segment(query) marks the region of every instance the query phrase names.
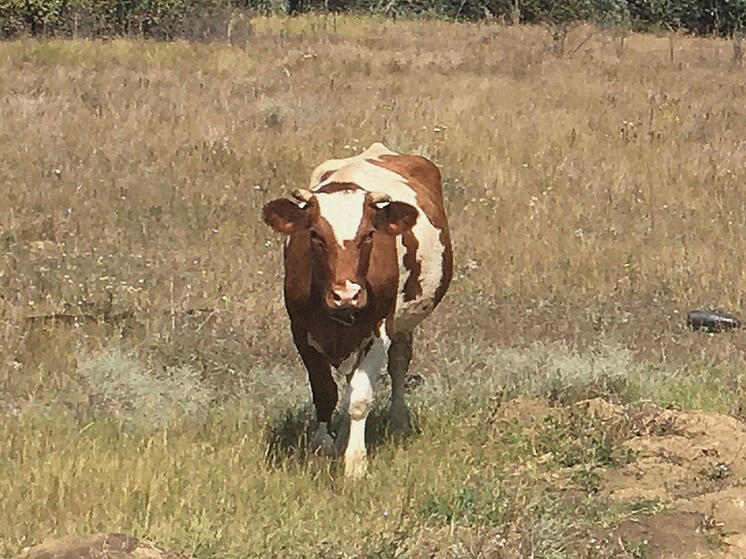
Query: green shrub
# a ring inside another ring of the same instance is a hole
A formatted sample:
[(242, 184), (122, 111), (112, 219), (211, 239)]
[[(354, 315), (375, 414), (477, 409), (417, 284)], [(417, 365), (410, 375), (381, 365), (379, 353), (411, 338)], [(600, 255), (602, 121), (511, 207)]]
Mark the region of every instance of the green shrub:
[(166, 40), (181, 38), (191, 40), (203, 40), (215, 38), (225, 38), (233, 7), (230, 0), (0, 0), (0, 37), (8, 38), (25, 33), (33, 35), (82, 36), (121, 36), (136, 35)]
[(652, 28), (678, 30), (699, 34), (716, 34), (722, 36), (728, 36), (741, 29), (746, 23), (746, 0), (628, 0), (629, 9), (631, 20), (635, 28), (644, 30)]
[(198, 373), (188, 366), (168, 368), (165, 373), (158, 375), (148, 369), (132, 355), (114, 349), (92, 355), (78, 365), (78, 374), (89, 388), (89, 402), (95, 413), (112, 416), (120, 420), (126, 427), (149, 430), (162, 428), (174, 419), (185, 418), (198, 420), (204, 418), (213, 399), (213, 392), (200, 381)]

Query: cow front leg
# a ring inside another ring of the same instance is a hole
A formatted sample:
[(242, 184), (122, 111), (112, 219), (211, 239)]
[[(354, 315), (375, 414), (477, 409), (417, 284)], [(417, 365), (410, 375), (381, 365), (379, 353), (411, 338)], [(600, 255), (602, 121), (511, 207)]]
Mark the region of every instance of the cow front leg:
[(333, 412), (337, 403), (337, 387), (331, 373), (331, 369), (328, 365), (325, 369), (318, 368), (308, 369), (314, 404), (317, 414), (318, 426), (310, 442), (311, 450), (315, 452), (319, 451), (328, 456), (332, 456), (334, 452), (334, 442), (329, 432)]
[(365, 443), (365, 432), (366, 420), (372, 406), (374, 386), (380, 372), (386, 362), (390, 341), (385, 332), (385, 327), (381, 326), (377, 335), (373, 339), (369, 346), (361, 352), (359, 363), (354, 369), (350, 378), (348, 387), (349, 399), (348, 409), (349, 419), (349, 436), (345, 453), (345, 476), (354, 479), (361, 479), (367, 472), (367, 459)]
[(392, 428), (396, 430), (406, 431), (410, 429), (410, 414), (405, 402), (405, 378), (411, 362), (413, 337), (411, 332), (398, 332), (392, 337), (391, 346), (388, 352), (388, 370), (391, 380), (391, 397), (389, 409), (389, 417)]
[(329, 432), (332, 415), (337, 404), (338, 398), (337, 386), (332, 375), (330, 365), (327, 358), (320, 352), (310, 345), (307, 332), (293, 332), (294, 340), (302, 360), (307, 370), (312, 392), (313, 400), (317, 415), (318, 426), (310, 442), (312, 452), (321, 452), (330, 456), (334, 454), (334, 442)]
[(336, 384), (331, 373), (331, 369), (327, 362), (326, 368), (316, 367), (307, 369), (312, 390), (314, 405), (316, 409), (318, 425), (310, 444), (312, 451), (317, 452), (330, 456), (334, 455), (334, 442), (329, 432), (329, 427), (338, 397)]

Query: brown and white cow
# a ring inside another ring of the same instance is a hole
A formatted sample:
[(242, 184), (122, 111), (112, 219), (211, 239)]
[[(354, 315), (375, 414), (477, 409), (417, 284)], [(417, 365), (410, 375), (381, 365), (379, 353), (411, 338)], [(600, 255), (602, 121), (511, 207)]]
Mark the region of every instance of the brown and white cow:
[(348, 385), (343, 402), (347, 412), (338, 441), (341, 446), (347, 438), (344, 475), (357, 478), (366, 474), (365, 421), (371, 407), (375, 382), (385, 363), (392, 382), (390, 412), (393, 424), (407, 425), (409, 415), (404, 400), (404, 383), (412, 352), (412, 330), (435, 308), (445, 294), (452, 276), (452, 253), (438, 167), (423, 157), (397, 154), (378, 142), (357, 156), (324, 162), (312, 174), (310, 189), (293, 191), (295, 202), (282, 198), (267, 203), (263, 210), (264, 221), (275, 230), (287, 235), (284, 254), (285, 270), (284, 295), (294, 341), (308, 372), (319, 424), (312, 444), (331, 451), (333, 442), (327, 430), (339, 397), (331, 368), (347, 376)]

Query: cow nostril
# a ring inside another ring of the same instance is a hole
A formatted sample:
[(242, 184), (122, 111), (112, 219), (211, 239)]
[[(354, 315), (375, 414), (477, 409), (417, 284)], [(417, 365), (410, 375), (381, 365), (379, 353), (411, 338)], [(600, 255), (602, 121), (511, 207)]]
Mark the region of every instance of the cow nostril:
[(332, 292), (333, 299), (336, 303), (337, 302), (341, 301), (341, 296), (335, 291)]

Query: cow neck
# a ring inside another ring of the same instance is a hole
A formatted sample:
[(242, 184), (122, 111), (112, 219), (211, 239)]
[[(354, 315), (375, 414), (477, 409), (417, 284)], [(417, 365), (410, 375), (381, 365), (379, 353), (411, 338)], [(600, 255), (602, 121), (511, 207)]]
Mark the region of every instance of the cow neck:
[(349, 326), (341, 324), (330, 317), (319, 296), (313, 292), (316, 290), (312, 287), (312, 298), (308, 316), (308, 330), (315, 341), (321, 345), (331, 364), (336, 367), (343, 361), (359, 349), (360, 340), (370, 337), (374, 333), (375, 321), (374, 301), (369, 301), (369, 306), (360, 313), (356, 322)]

